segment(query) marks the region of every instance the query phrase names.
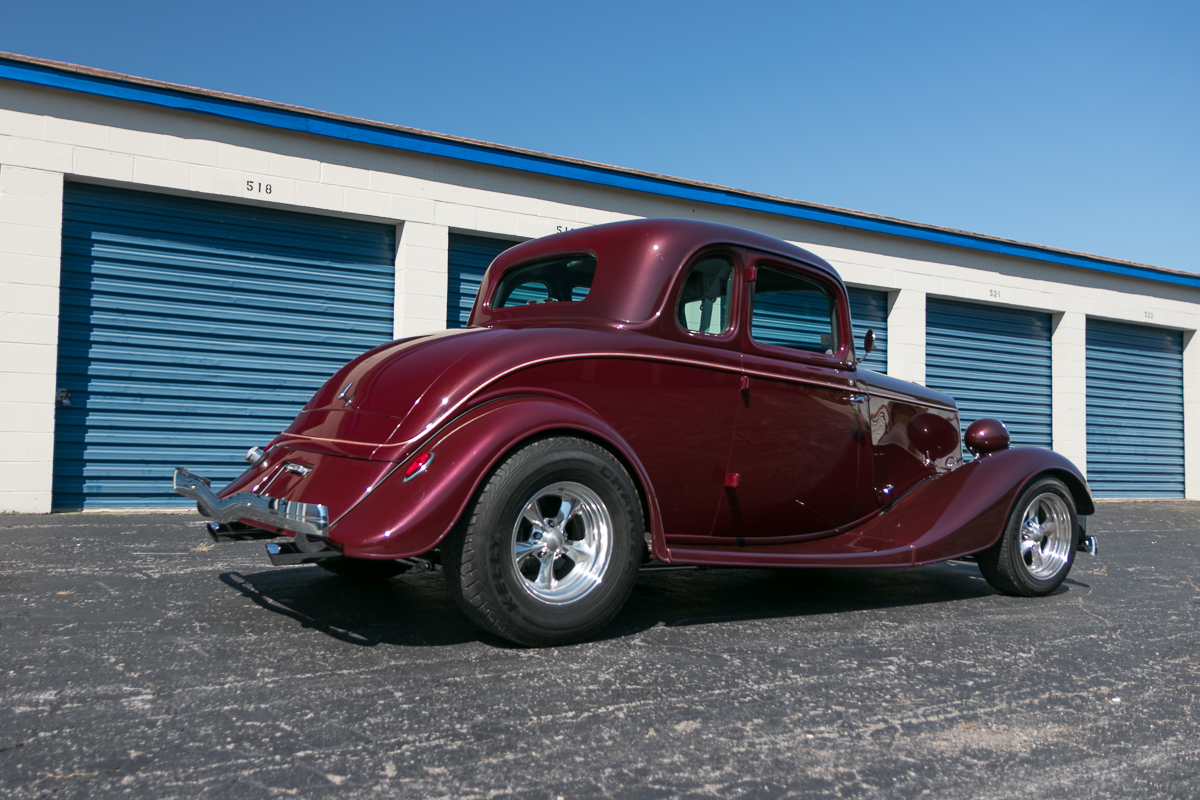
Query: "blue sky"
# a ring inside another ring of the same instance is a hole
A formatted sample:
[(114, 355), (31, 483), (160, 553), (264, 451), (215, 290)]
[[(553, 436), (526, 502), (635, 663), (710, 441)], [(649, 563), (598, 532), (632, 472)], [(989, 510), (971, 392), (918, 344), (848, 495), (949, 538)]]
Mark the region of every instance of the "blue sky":
[(1194, 243), (1200, 219), (1200, 3), (916, 2), (512, 2), (202, 2), (43, 0), (5, 4), (0, 49), (874, 213), (1173, 268), (1200, 271)]

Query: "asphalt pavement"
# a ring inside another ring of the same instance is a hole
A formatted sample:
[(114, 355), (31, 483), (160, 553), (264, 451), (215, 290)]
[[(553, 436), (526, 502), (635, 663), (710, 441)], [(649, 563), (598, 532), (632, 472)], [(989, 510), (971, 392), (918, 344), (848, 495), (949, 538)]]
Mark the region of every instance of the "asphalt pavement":
[(313, 566), (273, 568), (257, 542), (212, 544), (195, 514), (0, 515), (0, 795), (5, 797), (270, 798), (280, 797), (465, 798), (855, 797), (860, 798), (1188, 798), (1200, 796), (1200, 503), (1179, 502), (1103, 503), (1089, 530), (1099, 536), (1100, 556), (1081, 555), (1063, 588), (1045, 599), (1000, 596), (965, 562), (905, 570), (712, 570), (643, 574), (625, 611), (593, 642), (554, 649), (523, 650), (480, 632), (457, 611), (437, 573), (410, 574), (376, 585), (355, 585)]

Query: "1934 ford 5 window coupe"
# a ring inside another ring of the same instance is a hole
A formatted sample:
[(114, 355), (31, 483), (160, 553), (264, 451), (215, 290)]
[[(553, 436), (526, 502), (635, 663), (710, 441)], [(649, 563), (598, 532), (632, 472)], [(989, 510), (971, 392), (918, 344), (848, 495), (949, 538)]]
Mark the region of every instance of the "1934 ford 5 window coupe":
[(626, 600), (640, 569), (668, 564), (758, 567), (904, 567), (972, 556), (995, 589), (1015, 595), (1047, 595), (1063, 582), (1079, 549), (1095, 549), (1082, 524), (1094, 508), (1085, 479), (1070, 461), (1044, 448), (1010, 447), (1008, 433), (998, 419), (977, 420), (961, 437), (956, 405), (951, 397), (862, 368), (852, 340), (847, 292), (835, 270), (820, 258), (788, 243), (741, 229), (688, 220), (640, 220), (583, 228), (520, 244), (502, 253), (486, 272), (467, 328), (391, 342), (363, 354), (337, 372), (266, 449), (251, 448), (249, 469), (219, 492), (184, 468), (175, 470), (174, 490), (197, 501), (215, 537), (293, 536), (267, 548), (275, 564), (315, 562), (349, 577), (388, 577), (415, 565), (439, 565), (460, 607), (478, 625), (520, 644), (543, 645), (586, 639), (611, 620)]

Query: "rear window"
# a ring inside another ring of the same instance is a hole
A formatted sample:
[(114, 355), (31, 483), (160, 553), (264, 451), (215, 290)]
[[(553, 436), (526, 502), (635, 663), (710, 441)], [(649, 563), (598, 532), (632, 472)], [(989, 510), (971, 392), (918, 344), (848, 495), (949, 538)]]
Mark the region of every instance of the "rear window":
[(594, 256), (567, 256), (529, 264), (508, 271), (501, 280), (490, 307), (497, 309), (526, 305), (565, 302), (577, 302), (583, 300), (590, 290), (598, 261)]

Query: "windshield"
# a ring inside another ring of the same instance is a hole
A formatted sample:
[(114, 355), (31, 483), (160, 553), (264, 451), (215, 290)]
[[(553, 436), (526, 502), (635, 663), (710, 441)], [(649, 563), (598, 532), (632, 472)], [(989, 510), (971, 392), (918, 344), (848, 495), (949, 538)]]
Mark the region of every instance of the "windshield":
[(508, 271), (501, 280), (491, 303), (492, 308), (497, 309), (523, 305), (565, 302), (577, 302), (583, 300), (589, 292), (597, 265), (595, 256), (566, 256), (526, 265)]

